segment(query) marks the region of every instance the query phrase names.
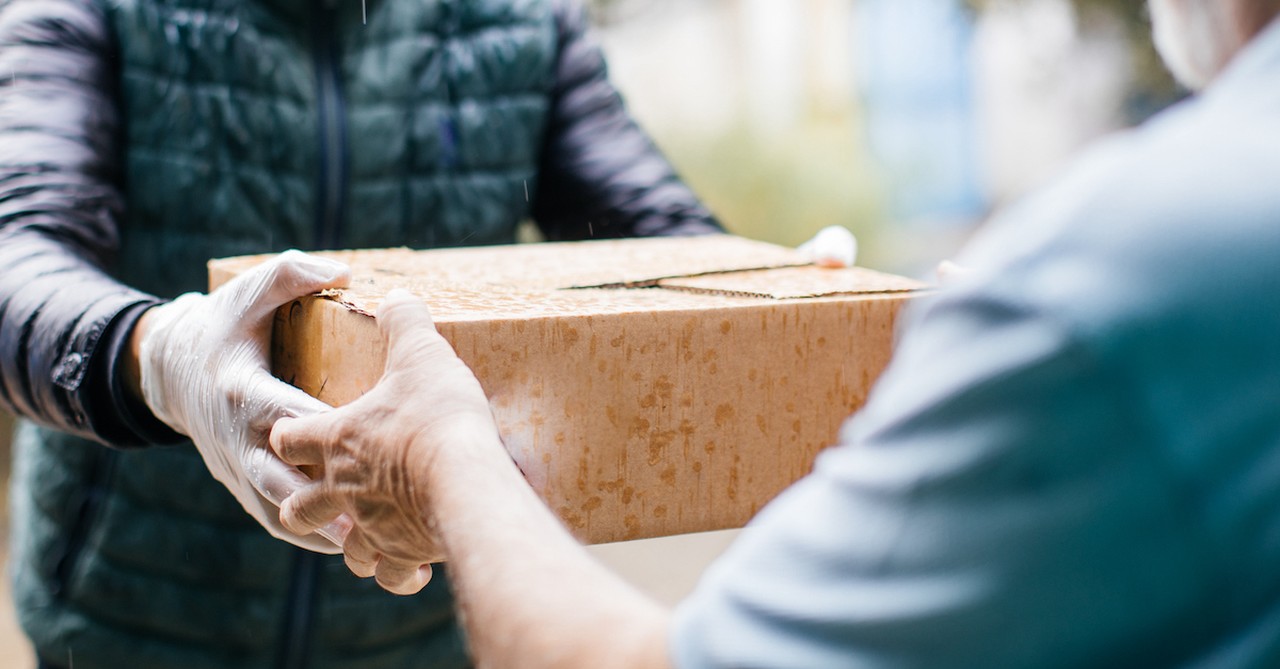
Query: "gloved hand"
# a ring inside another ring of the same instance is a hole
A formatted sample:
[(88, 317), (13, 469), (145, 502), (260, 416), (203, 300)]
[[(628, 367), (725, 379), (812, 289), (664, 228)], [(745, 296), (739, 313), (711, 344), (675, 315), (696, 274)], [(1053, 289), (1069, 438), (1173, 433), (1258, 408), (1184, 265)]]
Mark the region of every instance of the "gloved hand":
[(247, 511), (273, 535), (301, 547), (324, 553), (338, 553), (350, 521), (342, 517), (316, 534), (302, 536), (289, 532), (279, 522), (279, 503), (310, 480), (297, 469), (279, 460), (267, 446), (269, 432), (277, 418), (309, 415), (329, 410), (328, 406), (270, 375), (269, 366), (271, 328), (275, 310), (295, 299), (328, 288), (345, 286), (350, 280), (350, 269), (340, 263), (289, 251), (238, 277), (208, 295), (190, 293), (148, 311), (138, 323), (140, 384), (146, 404), (161, 421), (192, 439), (213, 476), (230, 490)]
[(944, 260), (936, 267), (936, 273), (939, 284), (944, 285), (949, 285), (957, 283), (973, 274), (973, 269), (968, 267), (963, 266), (949, 260)]
[(851, 231), (841, 226), (830, 226), (821, 230), (811, 239), (797, 248), (814, 264), (824, 267), (836, 268), (845, 267), (853, 267), (857, 259), (858, 247), (856, 238)]

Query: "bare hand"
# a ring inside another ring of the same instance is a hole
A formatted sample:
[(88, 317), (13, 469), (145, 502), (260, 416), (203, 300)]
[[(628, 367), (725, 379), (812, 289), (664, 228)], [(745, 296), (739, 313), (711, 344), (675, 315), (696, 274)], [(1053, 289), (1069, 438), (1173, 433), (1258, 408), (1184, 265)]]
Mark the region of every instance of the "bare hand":
[(384, 375), (377, 386), (354, 403), (325, 414), (277, 422), (271, 434), (270, 445), (285, 462), (296, 465), (324, 465), (324, 477), (295, 493), (282, 504), (280, 520), (287, 529), (301, 534), (323, 526), (345, 512), (355, 523), (343, 546), (349, 568), (360, 577), (375, 576), (380, 586), (399, 594), (414, 594), (431, 579), (430, 563), (444, 557), (432, 527), (430, 477), (431, 465), (445, 448), (473, 448), (477, 444), (500, 444), (486, 397), (472, 373), (437, 332), (427, 307), (405, 291), (393, 291), (380, 306), (377, 321), (389, 350)]

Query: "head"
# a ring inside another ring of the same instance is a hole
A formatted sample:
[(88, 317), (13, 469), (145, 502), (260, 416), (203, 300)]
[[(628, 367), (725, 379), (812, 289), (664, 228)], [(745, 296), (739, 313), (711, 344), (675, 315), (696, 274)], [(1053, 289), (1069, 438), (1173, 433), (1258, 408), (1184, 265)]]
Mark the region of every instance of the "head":
[(1280, 13), (1280, 0), (1149, 0), (1157, 47), (1168, 66), (1182, 83), (1195, 90), (1203, 89), (1221, 72), (1236, 54)]

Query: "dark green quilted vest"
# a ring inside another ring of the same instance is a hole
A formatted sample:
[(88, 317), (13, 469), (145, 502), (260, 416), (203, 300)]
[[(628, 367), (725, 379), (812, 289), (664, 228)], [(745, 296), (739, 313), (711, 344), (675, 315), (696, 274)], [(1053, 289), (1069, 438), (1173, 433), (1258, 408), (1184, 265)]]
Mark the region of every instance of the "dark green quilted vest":
[[(118, 40), (121, 102), (124, 111), (127, 212), (117, 275), (127, 283), (163, 296), (204, 289), (207, 258), (299, 248), (469, 245), (509, 242), (529, 206), (553, 76), (557, 32), (551, 10), (544, 0), (368, 0), (365, 25), (360, 0), (104, 0)], [(20, 429), (14, 495), (14, 564), (21, 617), (45, 660), (78, 668), (459, 667), (467, 666), (443, 577), (418, 596), (398, 598), (350, 575), (340, 560), (302, 552), (269, 537), (209, 475), (190, 445), (122, 453), (30, 426)]]

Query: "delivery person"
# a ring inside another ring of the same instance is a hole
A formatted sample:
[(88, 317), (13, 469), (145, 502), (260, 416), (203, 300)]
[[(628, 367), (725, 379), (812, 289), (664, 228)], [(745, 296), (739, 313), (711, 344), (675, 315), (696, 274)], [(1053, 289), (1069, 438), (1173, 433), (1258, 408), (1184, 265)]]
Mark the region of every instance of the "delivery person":
[(1280, 190), (1280, 3), (1275, 0), (1152, 0), (1156, 34), (1171, 67), (1204, 96), (1100, 147), (1051, 186), (995, 222), (960, 259), (974, 271), (912, 311), (899, 352), (865, 406), (809, 475), (763, 511), (673, 614), (645, 599), (588, 558), (531, 492), (505, 452), (476, 379), (435, 332), (427, 309), (403, 293), (388, 298), (378, 317), (391, 353), (382, 384), (359, 401), (325, 415), (278, 422), (270, 441), (282, 458), (296, 464), (325, 463), (327, 477), (284, 501), (282, 520), (294, 532), (306, 532), (345, 512), (357, 523), (344, 543), (348, 565), (393, 590), (422, 580), (421, 563), (447, 557), (477, 663), (487, 667), (550, 668), (1146, 667), (1263, 668), (1280, 666)]
[[(305, 400), (265, 375), (262, 309), (247, 314), (230, 295), (164, 300), (206, 287), (205, 260), (214, 257), (302, 248), (475, 245), (512, 242), (518, 222), (530, 216), (550, 239), (714, 233), (720, 228), (624, 110), (578, 4), (554, 0), (368, 0), (364, 17), (360, 0), (14, 0), (0, 3), (0, 393), (4, 407), (30, 419), (17, 434), (11, 566), (19, 618), (44, 666), (89, 669), (468, 666), (444, 581), (413, 598), (397, 598), (351, 576), (340, 561), (276, 541), (258, 523), (295, 544), (337, 553), (327, 539), (284, 532), (276, 507), (295, 473), (264, 456), (266, 431), (277, 416), (306, 410)], [(257, 289), (276, 302), (343, 280), (328, 264), (286, 258)], [(225, 421), (230, 411), (249, 411), (251, 421)]]

